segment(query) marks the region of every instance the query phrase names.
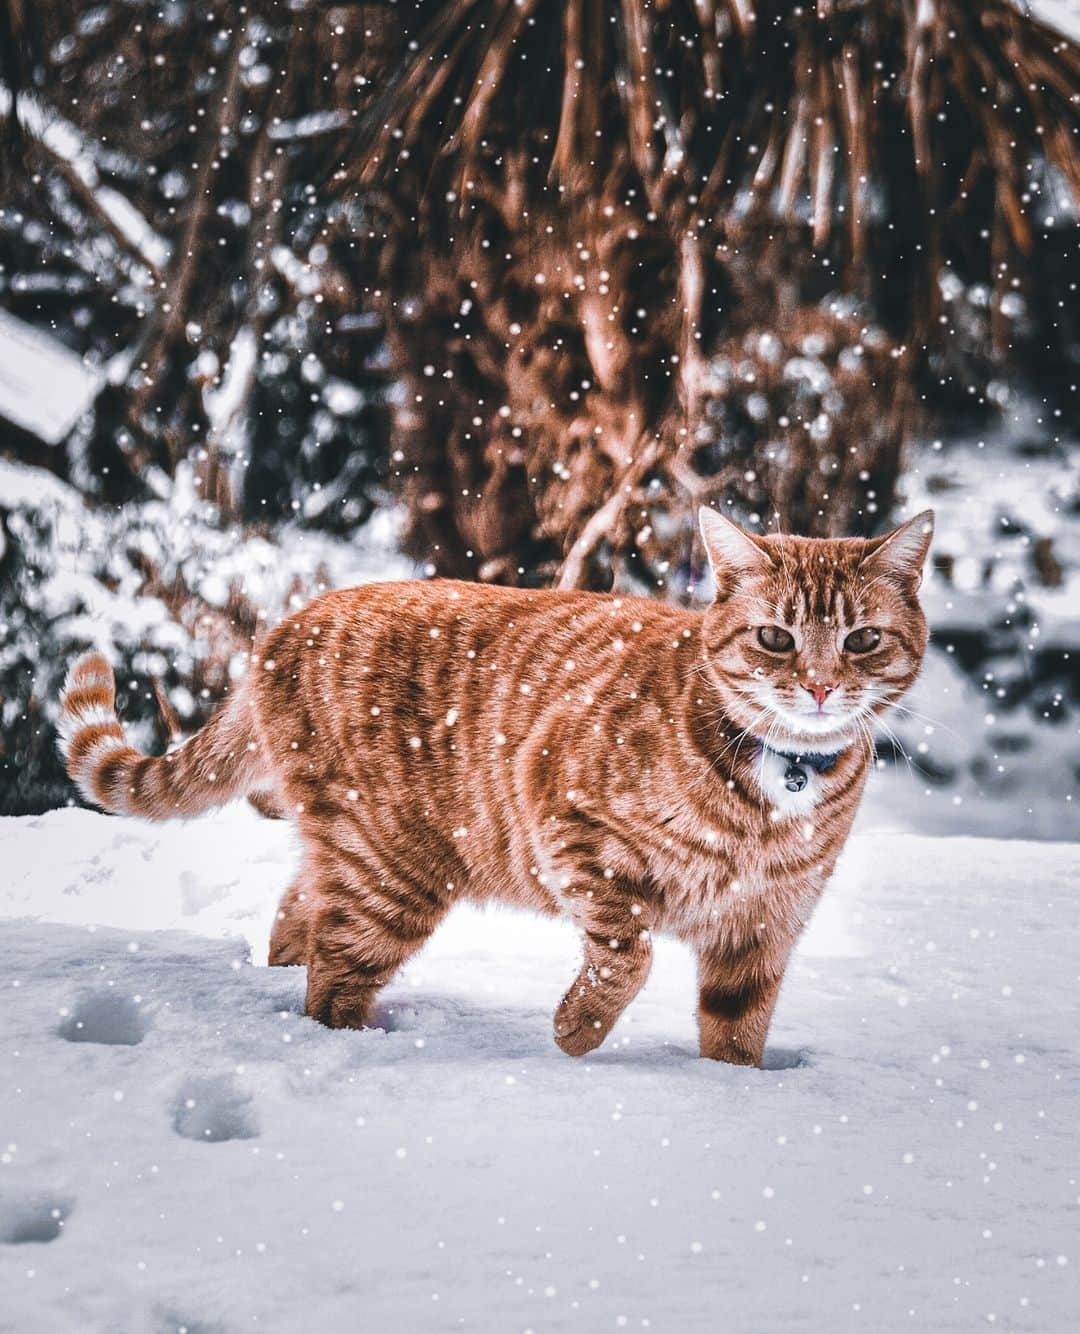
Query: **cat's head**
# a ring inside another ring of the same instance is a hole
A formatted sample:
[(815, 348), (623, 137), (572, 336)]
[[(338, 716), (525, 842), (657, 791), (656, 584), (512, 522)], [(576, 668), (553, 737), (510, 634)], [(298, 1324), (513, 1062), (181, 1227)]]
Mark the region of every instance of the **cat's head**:
[(915, 680), (926, 648), (928, 629), (917, 595), (933, 529), (933, 512), (925, 510), (886, 536), (870, 539), (815, 539), (778, 535), (752, 536), (710, 508), (700, 511), (701, 530), (717, 587), (716, 599), (705, 616), (704, 635), (705, 671), (734, 723), (780, 750), (800, 745), (822, 753), (856, 740), (872, 715), (886, 711)]

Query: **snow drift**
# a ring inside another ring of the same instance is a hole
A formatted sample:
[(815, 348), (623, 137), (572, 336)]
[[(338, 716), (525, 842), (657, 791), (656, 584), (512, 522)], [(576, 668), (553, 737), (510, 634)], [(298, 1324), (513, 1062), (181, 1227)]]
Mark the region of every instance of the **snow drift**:
[(269, 1330), (516, 1331), (868, 1331), (1067, 1331), (1078, 1305), (1076, 1129), (1080, 1100), (1074, 1005), (1080, 923), (1074, 846), (864, 834), (855, 838), (784, 983), (765, 1071), (726, 1067), (696, 1059), (690, 956), (661, 940), (652, 979), (603, 1048), (583, 1063), (561, 1056), (551, 1040), (551, 1011), (577, 963), (577, 942), (566, 925), (499, 911), (458, 911), (386, 992), (377, 1030), (326, 1031), (302, 1016), (303, 971), (260, 968), (275, 905), (296, 858), (290, 829), (233, 809), (196, 823), (153, 826), (71, 810), (0, 822), (6, 989), (0, 1024), (7, 1069), (0, 1153), (0, 1327), (24, 1334)]

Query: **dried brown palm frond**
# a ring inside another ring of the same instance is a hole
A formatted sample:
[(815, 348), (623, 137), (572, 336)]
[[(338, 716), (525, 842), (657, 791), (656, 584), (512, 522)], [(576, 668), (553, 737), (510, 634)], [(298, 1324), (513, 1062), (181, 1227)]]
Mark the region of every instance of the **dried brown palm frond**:
[(357, 144), (359, 180), (421, 189), (425, 215), (444, 218), (446, 234), (468, 231), (474, 195), (489, 181), (498, 182), (508, 225), (525, 226), (512, 207), (595, 199), (609, 192), (614, 177), (633, 179), (668, 230), (720, 221), (732, 233), (762, 218), (807, 229), (813, 246), (840, 264), (867, 265), (908, 256), (908, 288), (931, 300), (942, 251), (989, 255), (988, 216), (998, 216), (1019, 252), (1031, 246), (1031, 161), (1044, 158), (1080, 195), (1080, 49), (1008, 0), (818, 0), (817, 4), (778, 0), (665, 0), (453, 0), (416, 9), (431, 16), (373, 114), (374, 136)]
[[(441, 568), (499, 578), (549, 577), (561, 555), (565, 583), (606, 578), (596, 558), (664, 580), (686, 553), (691, 491), (819, 532), (868, 527), (888, 504), (920, 365), (935, 343), (938, 278), (943, 265), (990, 285), (1023, 277), (1039, 237), (1040, 187), (1079, 195), (1080, 57), (1075, 47), (1004, 0), (889, 1), (683, 0), (455, 0), (416, 6), (412, 41), (357, 142), (351, 183), (384, 202), (382, 307), (409, 390), (399, 424), (404, 478), (414, 513), (414, 540)], [(771, 333), (785, 355), (741, 430), (738, 407), (716, 366)], [(823, 340), (835, 364), (821, 385), (835, 412), (808, 416), (802, 388), (783, 368)], [(832, 312), (837, 291), (850, 295), (841, 317)], [(858, 376), (840, 368), (862, 357)]]

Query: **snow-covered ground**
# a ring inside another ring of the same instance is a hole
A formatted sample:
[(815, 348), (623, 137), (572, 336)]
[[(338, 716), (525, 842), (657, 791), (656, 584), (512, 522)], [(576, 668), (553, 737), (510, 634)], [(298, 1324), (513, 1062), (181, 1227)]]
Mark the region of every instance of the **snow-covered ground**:
[(361, 1033), (327, 1031), (302, 1017), (303, 971), (260, 967), (275, 903), (296, 858), (290, 829), (236, 809), (189, 824), (155, 826), (70, 810), (0, 822), (0, 891), (7, 995), (0, 1009), (0, 1327), (24, 1334), (231, 1334), (235, 1331), (535, 1331), (867, 1331), (1072, 1331), (1080, 1304), (1080, 1080), (1075, 1013), (1080, 930), (1076, 846), (860, 834), (789, 972), (773, 1029), (769, 1069), (749, 1072), (696, 1059), (691, 961), (678, 946), (661, 944), (652, 980), (602, 1050), (581, 1064), (559, 1054), (550, 1037), (551, 1012), (576, 963), (576, 940), (562, 925), (504, 912), (459, 911), (386, 993), (382, 1028)]

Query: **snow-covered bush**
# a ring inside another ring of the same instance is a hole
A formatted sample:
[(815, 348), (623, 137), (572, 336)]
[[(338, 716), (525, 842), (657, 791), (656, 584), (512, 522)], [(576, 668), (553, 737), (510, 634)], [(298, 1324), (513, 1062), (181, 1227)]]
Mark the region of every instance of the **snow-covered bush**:
[(196, 495), (189, 467), (182, 467), (168, 497), (114, 509), (89, 505), (81, 493), (42, 470), (0, 461), (0, 800), (0, 813), (47, 808), (66, 800), (73, 792), (55, 754), (53, 722), (61, 683), (71, 658), (91, 645), (102, 649), (117, 667), (119, 711), (141, 744), (160, 747), (173, 732), (198, 728), (244, 665), (245, 654), (262, 623), (330, 586), (408, 573), (408, 565), (395, 553), (396, 512), (385, 508), (356, 542), (337, 541), (294, 525), (261, 533), (222, 523), (214, 506)]
[(1080, 448), (1053, 413), (1035, 400), (1006, 394), (1001, 424), (987, 432), (930, 441), (912, 453), (903, 486), (911, 508), (934, 507), (937, 517), (931, 574), (922, 591), (932, 629), (931, 648), (922, 679), (903, 709), (888, 720), (898, 746), (883, 732), (878, 748), (906, 767), (900, 749), (911, 758), (913, 806), (922, 827), (955, 828), (1031, 837), (1075, 837), (1080, 830), (1080, 516)]

